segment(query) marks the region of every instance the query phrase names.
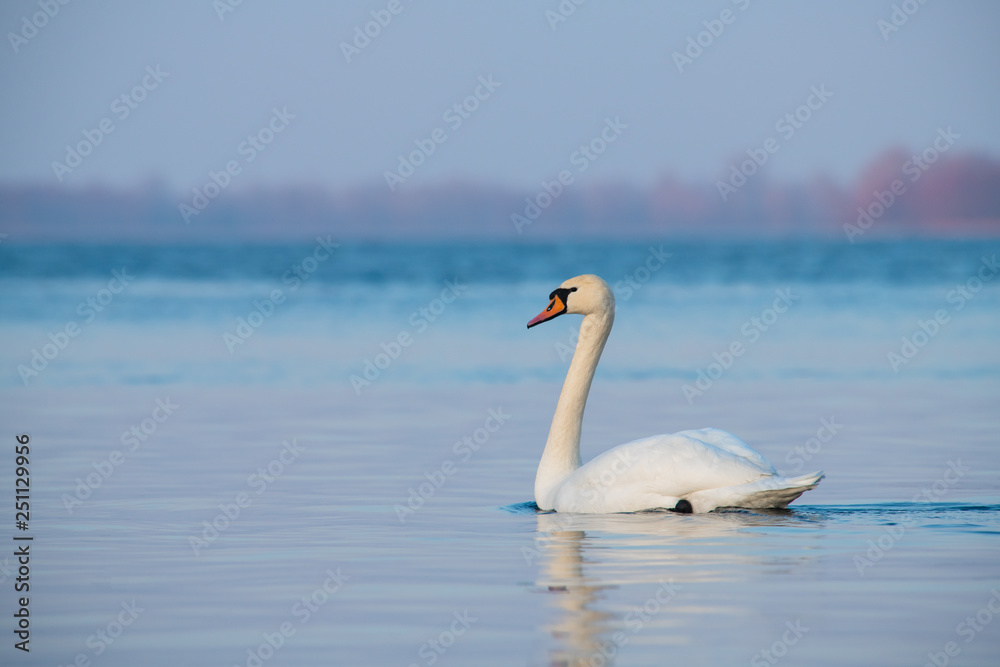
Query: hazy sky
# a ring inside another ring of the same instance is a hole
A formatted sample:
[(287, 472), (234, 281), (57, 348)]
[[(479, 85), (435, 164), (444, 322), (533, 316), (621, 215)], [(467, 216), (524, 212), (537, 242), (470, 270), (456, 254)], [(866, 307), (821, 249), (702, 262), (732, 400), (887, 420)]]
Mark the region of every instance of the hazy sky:
[[(234, 161), (233, 189), (294, 184), (322, 185), (336, 190), (364, 184), (386, 186), (384, 172), (398, 169), (398, 156), (417, 149), (417, 139), (435, 150), (398, 186), (401, 190), (457, 179), (537, 189), (539, 180), (573, 168), (578, 182), (627, 181), (647, 185), (668, 172), (690, 181), (713, 181), (746, 151), (773, 137), (780, 150), (769, 156), (767, 170), (778, 181), (804, 179), (823, 171), (843, 182), (890, 144), (919, 150), (931, 146), (939, 127), (952, 126), (956, 148), (1000, 156), (1000, 4), (994, 0), (891, 0), (803, 2), (801, 0), (692, 0), (688, 2), (377, 0), (360, 2), (242, 0), (231, 12), (218, 12), (239, 0), (175, 0), (158, 2), (6, 1), (0, 5), (0, 23), (6, 36), (1, 57), (0, 183), (59, 183), (52, 162), (66, 162), (66, 146), (91, 141), (103, 124), (113, 128), (73, 170), (61, 170), (62, 184), (128, 186), (159, 178), (172, 189), (188, 192)], [(342, 44), (354, 46), (355, 29), (380, 18), (392, 17), (348, 62)], [(779, 129), (775, 122), (811, 100), (808, 118), (789, 136), (788, 124)], [(601, 155), (573, 154), (603, 133), (613, 139)], [(685, 54), (689, 37), (706, 44), (679, 72), (675, 53)], [(477, 92), (464, 116), (446, 111)], [(560, 6), (576, 10), (565, 21), (553, 22)], [(896, 5), (898, 30), (888, 32)], [(242, 143), (262, 130), (258, 145)]]

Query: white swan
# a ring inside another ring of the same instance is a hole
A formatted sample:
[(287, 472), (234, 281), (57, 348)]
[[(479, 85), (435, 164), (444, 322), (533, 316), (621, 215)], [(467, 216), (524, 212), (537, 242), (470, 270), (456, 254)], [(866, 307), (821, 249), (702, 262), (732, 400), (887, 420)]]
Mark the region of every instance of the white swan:
[(814, 488), (824, 476), (822, 472), (791, 478), (780, 476), (764, 457), (730, 433), (710, 428), (654, 436), (619, 445), (581, 466), (579, 447), (582, 419), (594, 374), (614, 321), (615, 298), (603, 279), (594, 275), (583, 275), (567, 280), (550, 294), (549, 307), (527, 323), (529, 328), (565, 313), (584, 315), (576, 348), (561, 392), (535, 480), (535, 500), (540, 509), (584, 513), (611, 513), (663, 508), (686, 513), (700, 513), (723, 507), (762, 508), (783, 508), (806, 491)]

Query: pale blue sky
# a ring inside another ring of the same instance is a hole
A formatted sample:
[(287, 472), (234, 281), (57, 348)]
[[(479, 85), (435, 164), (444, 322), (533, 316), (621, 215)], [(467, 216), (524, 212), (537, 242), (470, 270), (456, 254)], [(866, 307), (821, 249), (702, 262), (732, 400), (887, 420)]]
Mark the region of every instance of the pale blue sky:
[[(805, 102), (812, 86), (824, 85), (833, 94), (769, 161), (769, 177), (799, 181), (822, 171), (847, 183), (878, 153), (893, 143), (919, 150), (931, 144), (939, 127), (951, 125), (961, 136), (955, 148), (1000, 154), (1000, 3), (989, 0), (928, 1), (885, 41), (876, 21), (891, 18), (894, 1), (757, 1), (618, 2), (587, 0), (553, 30), (545, 12), (559, 8), (559, 0), (489, 2), (400, 0), (401, 12), (348, 64), (339, 46), (391, 1), (342, 2), (245, 0), (221, 21), (210, 1), (68, 3), (15, 52), (9, 34), (22, 32), (22, 18), (41, 11), (38, 0), (11, 0), (0, 6), (2, 99), (0, 182), (58, 184), (52, 162), (65, 160), (65, 148), (108, 117), (116, 128), (62, 181), (69, 185), (130, 186), (157, 177), (174, 190), (187, 192), (235, 158), (242, 166), (235, 187), (318, 185), (334, 189), (385, 184), (384, 171), (397, 167), (397, 156), (441, 127), (447, 137), (401, 189), (460, 179), (531, 189), (567, 166), (576, 147), (598, 136), (607, 117), (628, 125), (578, 182), (625, 181), (645, 186), (668, 172), (689, 181), (715, 181), (736, 157), (776, 136), (775, 121)], [(672, 55), (728, 8), (733, 18), (698, 58), (679, 72)], [(296, 116), (251, 163), (240, 150), (240, 142), (267, 125), (276, 106)], [(500, 84), (457, 129), (442, 114), (476, 90), (478, 77), (491, 75)], [(169, 74), (124, 120), (111, 104), (142, 81), (148, 65)]]

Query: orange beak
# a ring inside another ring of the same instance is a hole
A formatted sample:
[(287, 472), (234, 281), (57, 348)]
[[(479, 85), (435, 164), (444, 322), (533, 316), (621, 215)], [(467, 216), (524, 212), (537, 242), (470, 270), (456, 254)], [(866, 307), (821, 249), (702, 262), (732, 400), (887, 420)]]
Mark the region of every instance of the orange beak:
[(567, 307), (558, 294), (554, 294), (551, 298), (549, 306), (538, 315), (530, 320), (527, 325), (527, 329), (536, 325), (556, 317), (566, 312)]

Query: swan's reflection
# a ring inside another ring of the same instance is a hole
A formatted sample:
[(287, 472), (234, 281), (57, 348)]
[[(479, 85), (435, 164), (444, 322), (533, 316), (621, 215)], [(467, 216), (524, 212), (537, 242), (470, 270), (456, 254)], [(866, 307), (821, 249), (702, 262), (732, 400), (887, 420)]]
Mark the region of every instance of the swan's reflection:
[(586, 664), (590, 656), (600, 653), (599, 641), (611, 629), (613, 616), (606, 612), (599, 612), (591, 607), (604, 589), (610, 588), (584, 576), (582, 546), (587, 534), (578, 530), (564, 530), (551, 525), (551, 519), (545, 522), (550, 525), (543, 529), (541, 519), (550, 515), (539, 515), (539, 536), (536, 540), (537, 553), (541, 556), (541, 570), (538, 583), (542, 590), (552, 595), (551, 604), (559, 610), (556, 620), (547, 627), (559, 647), (552, 660), (553, 665), (567, 665)]
[[(733, 537), (740, 527), (798, 522), (788, 514), (733, 513), (687, 516), (658, 512), (633, 514), (591, 515), (549, 513), (538, 514), (535, 544), (524, 551), (526, 560), (539, 563), (538, 586), (556, 610), (556, 619), (546, 627), (556, 645), (550, 656), (551, 666), (613, 665), (620, 650), (646, 628), (656, 626), (655, 641), (665, 644), (685, 642), (682, 624), (685, 614), (720, 612), (697, 600), (697, 594), (683, 595), (689, 584), (693, 590), (698, 582), (715, 582), (741, 579), (757, 557), (733, 552)], [(638, 584), (649, 590), (626, 606), (599, 608), (609, 589)], [(645, 632), (644, 641), (653, 641), (652, 633)]]

